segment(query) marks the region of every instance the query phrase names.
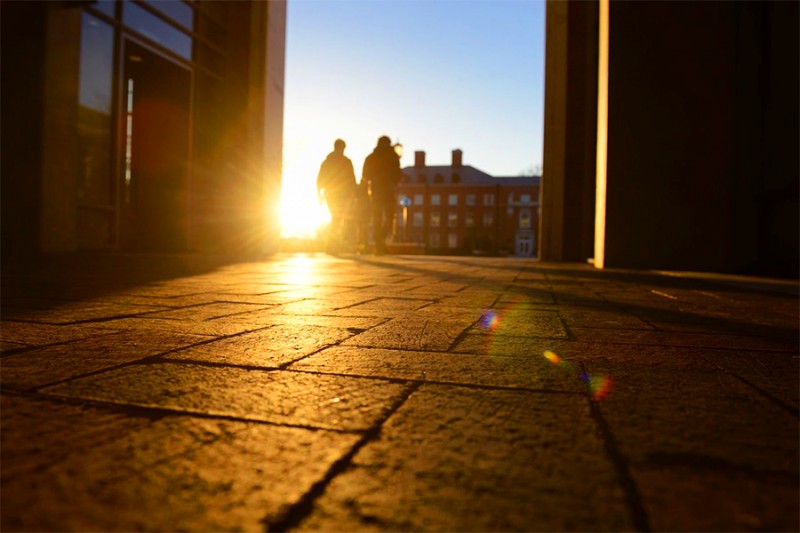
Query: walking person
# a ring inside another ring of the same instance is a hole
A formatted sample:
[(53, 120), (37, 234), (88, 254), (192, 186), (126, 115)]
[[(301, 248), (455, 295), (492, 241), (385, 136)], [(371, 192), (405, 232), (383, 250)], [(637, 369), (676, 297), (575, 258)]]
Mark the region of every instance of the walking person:
[(356, 192), (356, 181), (352, 161), (343, 154), (347, 143), (341, 139), (336, 139), (334, 143), (334, 149), (321, 164), (316, 183), (319, 200), (326, 203), (331, 216), (326, 249), (337, 249), (348, 240), (350, 233), (349, 229), (350, 224), (346, 217), (348, 208), (353, 200)]
[(382, 256), (386, 251), (386, 240), (392, 229), (396, 206), (397, 188), (401, 175), (399, 157), (392, 148), (390, 138), (386, 136), (380, 137), (374, 150), (365, 160), (362, 175), (362, 183), (366, 182), (369, 191), (375, 244), (375, 253)]

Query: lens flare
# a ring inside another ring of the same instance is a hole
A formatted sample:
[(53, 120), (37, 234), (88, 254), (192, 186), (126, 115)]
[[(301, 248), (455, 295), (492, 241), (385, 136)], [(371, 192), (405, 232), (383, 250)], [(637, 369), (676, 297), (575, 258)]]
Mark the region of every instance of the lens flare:
[(561, 361), (561, 359), (558, 355), (553, 352), (549, 350), (548, 350), (544, 352), (544, 357), (554, 364), (558, 365)]
[(481, 328), (486, 329), (492, 330), (496, 329), (499, 324), (500, 320), (499, 316), (494, 310), (488, 309), (489, 310), (484, 310), (479, 319), (479, 324)]
[[(593, 400), (599, 401), (604, 399), (610, 394), (612, 386), (612, 380), (609, 376), (601, 375), (593, 376), (582, 370), (577, 373), (578, 379), (584, 383)], [(574, 366), (552, 351), (547, 350), (542, 354), (545, 358), (556, 366), (566, 371), (571, 371)]]
[(585, 382), (590, 393), (594, 400), (603, 400), (610, 394), (612, 386), (612, 381), (610, 377), (602, 375), (594, 376), (584, 373), (579, 377)]

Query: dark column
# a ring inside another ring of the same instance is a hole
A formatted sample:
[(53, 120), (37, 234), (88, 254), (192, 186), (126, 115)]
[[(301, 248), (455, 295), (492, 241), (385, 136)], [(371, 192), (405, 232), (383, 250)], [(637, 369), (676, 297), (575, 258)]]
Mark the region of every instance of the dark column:
[(736, 272), (796, 271), (797, 257), (797, 7), (795, 3), (684, 2), (609, 2), (608, 7), (607, 122), (600, 122), (598, 136), (607, 139), (606, 166), (597, 170), (606, 194), (597, 201), (605, 231), (597, 234), (602, 266)]
[(583, 2), (550, 1), (547, 5), (544, 160), (541, 190), (542, 219), (540, 229), (540, 259), (561, 261), (584, 261), (593, 255), (594, 237), (595, 174), (597, 119), (597, 83), (598, 3), (593, 1)]

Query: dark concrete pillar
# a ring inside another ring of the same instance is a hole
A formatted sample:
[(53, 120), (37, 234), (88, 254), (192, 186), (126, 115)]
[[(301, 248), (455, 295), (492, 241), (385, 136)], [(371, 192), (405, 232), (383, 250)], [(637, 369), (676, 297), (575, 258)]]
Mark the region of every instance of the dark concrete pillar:
[[(600, 79), (607, 82), (607, 100), (601, 85), (598, 157), (598, 216), (596, 248), (597, 266), (762, 273), (790, 268), (797, 276), (797, 6), (793, 3), (685, 2), (603, 2), (603, 11), (607, 13), (607, 62), (601, 59)], [(764, 250), (783, 266), (763, 264)]]
[(549, 1), (547, 5), (544, 158), (541, 193), (542, 217), (540, 233), (540, 258), (545, 260), (566, 261), (583, 261), (592, 256), (594, 243), (595, 163), (597, 104), (597, 59), (598, 3)]

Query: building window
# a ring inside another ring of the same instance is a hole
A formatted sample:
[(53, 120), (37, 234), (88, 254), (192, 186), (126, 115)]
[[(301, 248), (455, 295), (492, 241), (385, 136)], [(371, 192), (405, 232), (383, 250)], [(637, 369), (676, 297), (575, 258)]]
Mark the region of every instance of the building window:
[(450, 212), (449, 214), (448, 212), (448, 227), (453, 228), (458, 226), (458, 214), (454, 212)]
[(495, 202), (495, 197), (494, 193), (487, 193), (483, 195), (483, 205), (486, 206), (493, 206)]
[(465, 214), (465, 225), (466, 227), (471, 228), (475, 226), (475, 218), (473, 212), (469, 212)]
[(448, 205), (453, 206), (459, 205), (458, 204), (458, 194), (449, 194), (448, 199)]
[(460, 183), (461, 179), (459, 174), (458, 173), (454, 173), (451, 177), (451, 181), (453, 184), (457, 184)]
[[(191, 60), (192, 56), (192, 38), (133, 2), (124, 2), (123, 24), (182, 57)], [(192, 21), (193, 11), (189, 7), (189, 16)]]
[(472, 193), (468, 193), (465, 197), (465, 202), (467, 206), (474, 206), (476, 202), (476, 195)]
[(429, 236), (429, 246), (432, 248), (439, 248), (440, 246), (440, 237), (439, 233), (431, 233)]
[(425, 175), (423, 174), (418, 174), (417, 179), (417, 183), (422, 184), (426, 183), (427, 179)]
[(416, 227), (422, 227), (423, 225), (423, 213), (421, 212), (414, 212), (412, 216), (413, 216), (413, 226)]
[(433, 212), (431, 213), (430, 214), (430, 227), (439, 227), (440, 225), (440, 213), (438, 212)]
[(441, 204), (441, 199), (440, 194), (431, 194), (430, 201), (431, 205), (437, 206)]
[(424, 205), (424, 195), (422, 194), (415, 194), (413, 200), (413, 205), (417, 206), (421, 206)]
[(526, 229), (531, 228), (531, 211), (528, 209), (520, 209), (519, 214), (519, 228), (524, 228)]
[(436, 184), (443, 183), (444, 181), (444, 177), (442, 174), (438, 173), (434, 175), (434, 183), (438, 183)]
[(458, 247), (458, 234), (454, 233), (449, 233), (448, 236), (448, 246), (450, 249), (454, 249)]
[(487, 212), (483, 214), (483, 226), (487, 228), (492, 227), (493, 225), (494, 218), (493, 217), (493, 213), (491, 212)]
[(520, 198), (520, 202), (524, 205), (531, 205), (531, 195), (529, 194), (522, 194)]
[(508, 197), (507, 205), (512, 205), (514, 202), (514, 194), (513, 192), (509, 192)]

